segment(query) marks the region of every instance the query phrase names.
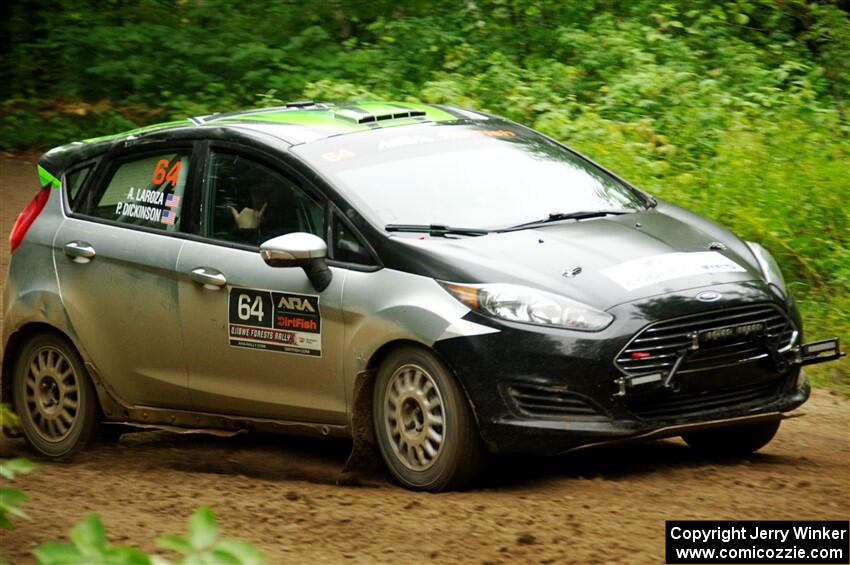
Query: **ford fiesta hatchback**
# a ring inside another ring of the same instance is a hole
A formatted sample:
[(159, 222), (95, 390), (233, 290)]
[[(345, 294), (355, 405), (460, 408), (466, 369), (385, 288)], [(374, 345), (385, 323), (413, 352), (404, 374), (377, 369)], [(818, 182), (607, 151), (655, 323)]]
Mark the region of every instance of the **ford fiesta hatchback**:
[(837, 339), (803, 345), (803, 326), (794, 301), (768, 251), (682, 208), (656, 199), (556, 141), (502, 118), (448, 107), (401, 103), (318, 104), (304, 101), (277, 108), (206, 116), (58, 147), (38, 161), (43, 188), (21, 214), (10, 235), (12, 256), (4, 301), (2, 398), (20, 413), (25, 438), (41, 454), (60, 457), (77, 452), (103, 430), (116, 434), (130, 425), (171, 429), (263, 430), (353, 438), (356, 450), (376, 445), (393, 477), (405, 487), (435, 491), (464, 486), (476, 476), (488, 452), (560, 453), (606, 442), (681, 435), (693, 447), (721, 453), (748, 453), (770, 442), (784, 413), (804, 403), (810, 390), (800, 366), (840, 357)]

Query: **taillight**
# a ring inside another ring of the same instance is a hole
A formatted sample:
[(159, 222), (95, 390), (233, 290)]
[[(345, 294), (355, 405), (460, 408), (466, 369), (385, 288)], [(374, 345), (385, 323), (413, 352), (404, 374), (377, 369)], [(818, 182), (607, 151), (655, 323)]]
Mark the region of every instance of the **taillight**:
[(27, 232), (43, 209), (49, 198), (51, 189), (49, 186), (41, 189), (19, 214), (9, 236), (9, 241), (11, 245), (11, 253), (15, 252), (22, 242)]

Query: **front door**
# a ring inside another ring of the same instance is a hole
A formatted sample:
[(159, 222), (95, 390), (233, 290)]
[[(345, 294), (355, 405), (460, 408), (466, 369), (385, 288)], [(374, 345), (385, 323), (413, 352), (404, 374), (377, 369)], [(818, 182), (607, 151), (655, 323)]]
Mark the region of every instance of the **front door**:
[(324, 202), (293, 175), (276, 165), (270, 165), (238, 153), (212, 150), (207, 160), (205, 186), (204, 240), (186, 241), (178, 261), (180, 306), (193, 407), (200, 411), (289, 420), (343, 424), (346, 418), (341, 352), (343, 336), (341, 300), (346, 269), (333, 269), (333, 282), (321, 292), (316, 292), (301, 268), (271, 268), (259, 256), (258, 247), (262, 241), (287, 233), (304, 232), (325, 236)]

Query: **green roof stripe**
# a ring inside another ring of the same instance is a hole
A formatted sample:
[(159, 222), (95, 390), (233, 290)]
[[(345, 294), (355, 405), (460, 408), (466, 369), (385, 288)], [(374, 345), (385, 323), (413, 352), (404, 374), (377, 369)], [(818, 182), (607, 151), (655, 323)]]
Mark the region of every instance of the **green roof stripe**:
[[(266, 110), (247, 111), (243, 113), (232, 113), (218, 117), (214, 115), (205, 118), (203, 124), (227, 124), (253, 122), (273, 123), (277, 124), (299, 126), (310, 130), (320, 137), (368, 130), (377, 127), (388, 127), (408, 125), (424, 121), (441, 122), (457, 120), (455, 116), (441, 109), (427, 104), (403, 102), (357, 102), (359, 103), (325, 104), (302, 108), (270, 108)], [(199, 120), (184, 119), (146, 126), (115, 134), (86, 139), (83, 143), (108, 142), (163, 129), (200, 124)], [(365, 124), (356, 123), (352, 116), (373, 114), (382, 115), (397, 113), (404, 109), (421, 111), (425, 113), (423, 117), (389, 119)]]
[[(359, 113), (376, 115), (397, 113), (402, 109), (425, 111), (425, 120), (438, 122), (456, 120), (455, 116), (441, 109), (426, 104), (408, 103), (367, 102), (338, 105), (330, 105), (326, 108), (282, 109), (231, 115), (217, 119), (213, 117), (205, 123), (212, 123), (250, 121), (256, 121), (314, 127), (326, 127), (332, 129), (334, 133), (344, 133), (350, 131), (359, 131), (371, 129), (369, 124), (359, 124), (342, 116), (353, 116)], [(399, 118), (394, 120), (383, 120), (375, 123), (382, 127), (418, 123), (422, 119), (412, 118)]]

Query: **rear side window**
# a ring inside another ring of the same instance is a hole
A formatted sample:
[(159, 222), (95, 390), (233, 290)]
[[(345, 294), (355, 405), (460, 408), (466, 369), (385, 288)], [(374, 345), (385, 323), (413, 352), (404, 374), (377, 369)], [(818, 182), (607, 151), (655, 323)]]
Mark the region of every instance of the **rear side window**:
[(93, 167), (90, 166), (81, 168), (70, 173), (66, 177), (66, 194), (67, 192), (69, 206), (71, 210), (77, 210), (77, 198), (81, 189)]
[(181, 213), (189, 172), (190, 158), (188, 152), (164, 152), (137, 158), (119, 160), (112, 164), (104, 182), (94, 194), (88, 215), (131, 225), (177, 232), (180, 225)]

